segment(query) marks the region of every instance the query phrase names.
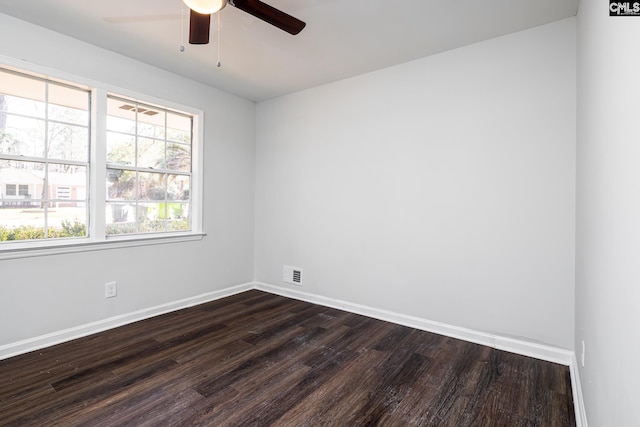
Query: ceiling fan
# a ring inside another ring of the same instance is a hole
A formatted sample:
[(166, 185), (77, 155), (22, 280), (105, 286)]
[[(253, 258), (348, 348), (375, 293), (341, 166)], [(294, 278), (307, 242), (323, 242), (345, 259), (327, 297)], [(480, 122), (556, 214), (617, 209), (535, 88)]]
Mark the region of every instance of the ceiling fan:
[(211, 14), (216, 13), (229, 4), (266, 22), (276, 27), (293, 35), (298, 34), (306, 25), (306, 23), (259, 0), (183, 0), (186, 5), (190, 8), (190, 17), (189, 44), (207, 44), (209, 41)]

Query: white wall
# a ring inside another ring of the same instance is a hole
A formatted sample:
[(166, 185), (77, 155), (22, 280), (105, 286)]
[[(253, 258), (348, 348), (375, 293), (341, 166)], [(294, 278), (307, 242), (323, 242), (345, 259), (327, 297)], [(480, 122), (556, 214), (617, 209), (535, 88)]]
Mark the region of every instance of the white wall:
[(578, 46), (577, 213), (576, 290), (576, 317), (575, 348), (580, 361), (582, 340), (585, 344), (585, 367), (579, 369), (589, 424), (593, 426), (640, 426), (640, 413), (638, 409), (640, 373), (637, 362), (640, 346), (637, 338), (640, 330), (640, 134), (638, 127), (640, 113), (640, 86), (637, 81), (640, 71), (640, 54), (636, 46), (640, 37), (640, 17), (610, 17), (600, 1), (582, 0), (578, 16)]
[(261, 103), (257, 107), (256, 248), (256, 280), (282, 286), (282, 265), (287, 264), (304, 268), (304, 291), (468, 328), (569, 348), (573, 347), (575, 146), (575, 19), (570, 19)]
[[(255, 150), (255, 104), (136, 61), (0, 14), (0, 55), (53, 69), (205, 110), (204, 184), (205, 202), (204, 231), (209, 234), (202, 241), (85, 253), (0, 261), (0, 346), (52, 332), (190, 297), (251, 281), (253, 277)], [(118, 280), (118, 298), (104, 299), (104, 282)]]

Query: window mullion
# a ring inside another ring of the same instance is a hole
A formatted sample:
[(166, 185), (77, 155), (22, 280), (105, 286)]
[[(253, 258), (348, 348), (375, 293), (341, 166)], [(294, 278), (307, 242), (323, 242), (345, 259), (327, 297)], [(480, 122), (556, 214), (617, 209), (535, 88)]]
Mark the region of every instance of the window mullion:
[[(198, 141), (200, 143), (193, 143), (191, 148), (192, 152), (192, 166), (190, 170), (190, 177), (191, 193), (189, 201), (190, 219), (192, 229), (201, 230), (203, 221), (202, 215), (203, 211), (203, 199), (204, 195), (203, 188), (202, 173), (204, 166), (204, 157), (202, 140), (204, 136), (204, 112), (193, 118), (192, 125), (192, 131), (191, 140), (194, 142)], [(198, 179), (194, 179), (194, 169), (200, 175)]]
[(51, 199), (49, 178), (49, 143), (50, 145), (49, 136), (49, 85), (48, 81), (45, 81), (44, 124), (44, 157), (44, 173), (43, 194), (46, 194), (43, 198), (44, 206), (44, 234), (45, 238), (49, 237), (49, 215)]
[(91, 102), (92, 102), (91, 129), (91, 145), (90, 152), (91, 158), (90, 175), (90, 227), (92, 240), (98, 241), (105, 240), (106, 208), (106, 168), (107, 164), (106, 159), (106, 143), (107, 91), (97, 88), (92, 91)]

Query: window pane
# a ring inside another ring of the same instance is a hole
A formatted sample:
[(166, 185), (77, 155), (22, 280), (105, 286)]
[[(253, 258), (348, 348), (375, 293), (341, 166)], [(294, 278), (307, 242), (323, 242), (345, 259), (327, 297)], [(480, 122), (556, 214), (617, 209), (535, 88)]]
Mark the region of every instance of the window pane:
[(108, 236), (122, 234), (129, 234), (136, 233), (135, 222), (131, 223), (107, 223), (105, 231), (105, 234)]
[(22, 208), (4, 209), (0, 209), (0, 241), (30, 240), (37, 239), (41, 239), (45, 238), (45, 225), (43, 213), (32, 209), (29, 210)]
[(167, 113), (167, 139), (173, 141), (191, 144), (191, 139), (192, 123), (191, 118), (181, 115), (173, 113)]
[(2, 111), (34, 117), (44, 118), (45, 104), (46, 85), (44, 81), (34, 79), (24, 76), (19, 75), (6, 71), (0, 71), (0, 111)]
[(107, 169), (107, 198), (110, 200), (136, 200), (136, 172), (132, 171), (117, 169)]
[[(25, 198), (29, 195), (29, 198), (39, 198), (44, 187), (45, 176), (43, 163), (6, 160), (0, 160), (0, 189), (10, 190), (11, 194), (5, 193), (3, 198), (4, 202), (3, 207), (26, 204)], [(20, 196), (19, 191), (24, 191), (26, 187), (28, 193)], [(7, 196), (18, 197), (20, 200), (7, 199)]]
[(166, 175), (161, 173), (146, 173), (140, 172), (138, 175), (138, 196), (139, 200), (166, 200)]
[(143, 203), (138, 206), (138, 227), (140, 232), (163, 232), (166, 228), (165, 220), (166, 216), (166, 203)]
[(4, 94), (0, 92), (0, 111), (8, 114), (12, 114), (37, 118), (44, 118), (45, 103), (43, 102)]
[(167, 147), (167, 155), (165, 168), (170, 170), (190, 172), (191, 170), (191, 149), (190, 145), (174, 143), (169, 143)]
[(168, 195), (167, 200), (189, 200), (190, 192), (190, 177), (183, 175), (168, 175), (167, 180), (168, 183), (167, 188)]
[(166, 220), (167, 224), (167, 231), (183, 231), (190, 230), (189, 211), (189, 203), (184, 203), (172, 202), (167, 204)]
[(89, 128), (50, 122), (49, 127), (49, 136), (50, 134), (48, 153), (48, 157), (52, 159), (65, 160), (80, 161), (84, 162), (88, 161), (89, 133)]
[(48, 92), (49, 112), (49, 119), (66, 123), (88, 126), (89, 122), (89, 93), (86, 91), (53, 84), (49, 84)]
[(44, 142), (45, 122), (44, 120), (23, 117), (9, 114), (5, 116), (6, 120), (4, 128), (0, 129), (0, 153), (20, 156), (43, 157), (45, 144)]
[(85, 201), (87, 197), (87, 168), (83, 166), (79, 166), (60, 164), (50, 164), (48, 178), (48, 198), (55, 201), (55, 207), (75, 207), (78, 200)]
[(135, 114), (131, 114), (133, 117), (133, 119), (127, 119), (122, 117), (110, 116), (107, 117), (107, 130), (114, 131), (131, 134), (135, 134), (136, 132)]
[(135, 165), (135, 137), (136, 136), (112, 132), (107, 132), (107, 163), (123, 165)]
[(138, 135), (162, 139), (165, 139), (165, 112), (146, 107), (138, 106)]
[(119, 99), (109, 97), (107, 100), (107, 129), (109, 130), (128, 133), (135, 134), (136, 130), (136, 120), (135, 103), (124, 102)]
[(136, 233), (136, 205), (127, 203), (107, 203), (106, 208), (106, 234), (108, 235), (130, 233)]
[(74, 237), (87, 237), (87, 207), (86, 203), (75, 202), (73, 203), (58, 203), (56, 207), (48, 209), (48, 238)]
[(165, 160), (165, 144), (164, 140), (144, 138), (138, 138), (138, 161), (137, 166), (144, 168), (164, 168)]
[(181, 218), (183, 219), (168, 221), (167, 224), (167, 231), (189, 231), (191, 230), (191, 226), (188, 218)]

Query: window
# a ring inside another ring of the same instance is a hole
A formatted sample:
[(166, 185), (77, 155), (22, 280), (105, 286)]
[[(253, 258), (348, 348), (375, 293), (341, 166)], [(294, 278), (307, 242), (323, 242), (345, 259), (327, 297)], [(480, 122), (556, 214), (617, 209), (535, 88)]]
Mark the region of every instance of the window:
[(6, 184), (5, 189), (6, 187), (5, 194), (8, 196), (15, 196), (17, 195), (16, 190), (16, 185), (14, 184)]
[(107, 102), (107, 203), (107, 234), (178, 231), (190, 230), (190, 215), (191, 145), (192, 117), (183, 114), (111, 96)]
[[(199, 234), (199, 215), (194, 215), (194, 210), (201, 205), (198, 195), (199, 174), (195, 176), (198, 150), (197, 127), (201, 113), (193, 110), (170, 107), (156, 101), (142, 102), (139, 96), (131, 97), (97, 88), (60, 81), (9, 68), (0, 68), (0, 251), (11, 248), (51, 242), (57, 245), (70, 241), (91, 243), (111, 240), (156, 238), (163, 236)], [(92, 128), (92, 123), (106, 123), (99, 132)]]
[[(6, 184), (6, 198), (2, 199), (0, 214), (0, 240), (21, 240), (87, 236), (88, 202), (86, 189), (88, 185), (89, 153), (90, 92), (86, 89), (2, 69), (0, 75), (0, 183), (20, 182), (25, 184)], [(75, 193), (82, 196), (65, 200), (63, 207), (55, 189), (63, 184), (82, 190)]]

